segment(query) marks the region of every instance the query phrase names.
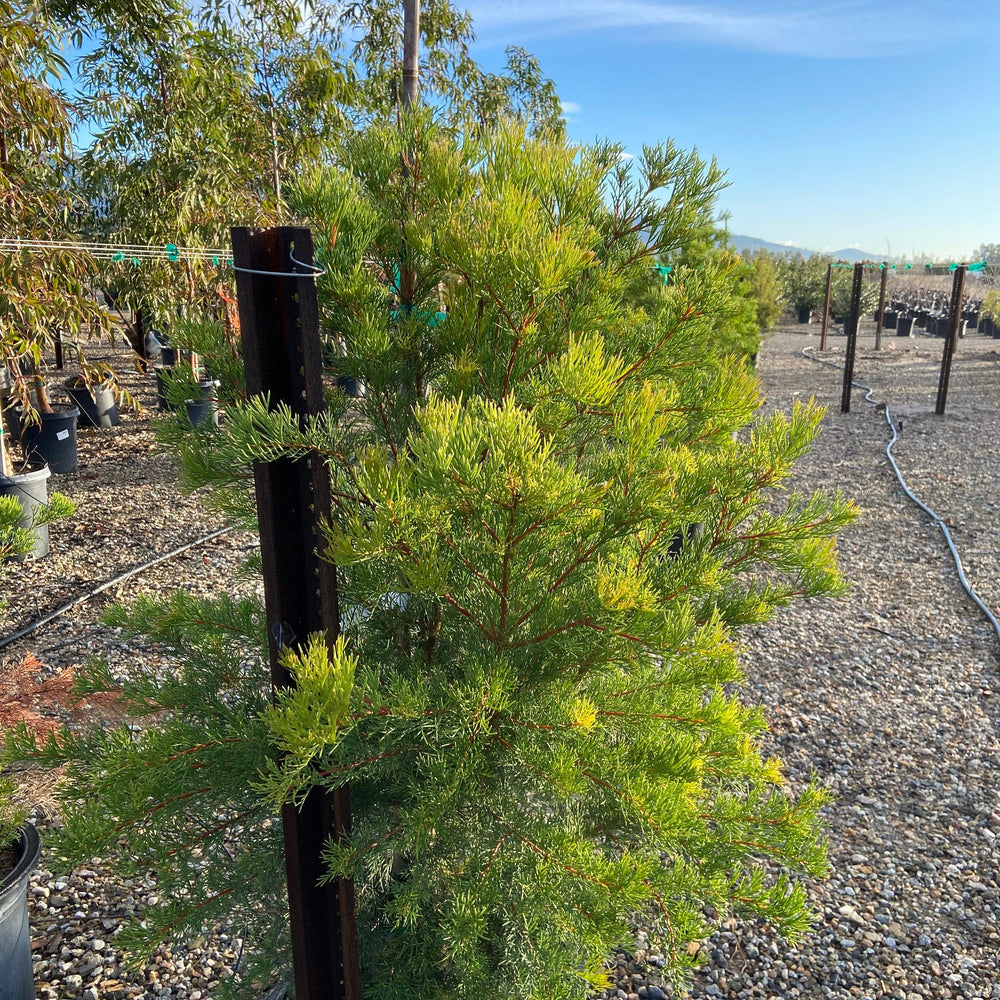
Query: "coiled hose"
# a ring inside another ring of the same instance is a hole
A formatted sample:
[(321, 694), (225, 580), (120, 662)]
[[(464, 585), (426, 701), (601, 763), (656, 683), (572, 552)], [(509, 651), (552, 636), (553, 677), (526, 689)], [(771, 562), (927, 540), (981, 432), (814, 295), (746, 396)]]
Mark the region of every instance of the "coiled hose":
[[(989, 621), (1000, 640), (1000, 621), (980, 598), (967, 579), (962, 562), (946, 521), (914, 494), (910, 489), (892, 453), (893, 446), (898, 439), (898, 432), (887, 404), (883, 408), (892, 435), (884, 451), (904, 492), (910, 500), (923, 510), (942, 531), (953, 558), (959, 579), (964, 590), (980, 609)], [(810, 360), (838, 369), (843, 369), (841, 364), (816, 357), (811, 352), (815, 349), (811, 346), (803, 349), (801, 353)], [(879, 405), (872, 397), (873, 389), (856, 380), (852, 380), (852, 385), (866, 391), (865, 401), (874, 407)]]

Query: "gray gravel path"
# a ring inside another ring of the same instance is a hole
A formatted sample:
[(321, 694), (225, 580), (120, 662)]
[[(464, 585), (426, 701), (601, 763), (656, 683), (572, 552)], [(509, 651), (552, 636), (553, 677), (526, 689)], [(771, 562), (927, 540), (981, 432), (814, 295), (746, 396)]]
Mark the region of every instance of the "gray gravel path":
[[(793, 478), (799, 489), (839, 486), (862, 506), (862, 517), (840, 540), (841, 561), (854, 585), (846, 600), (801, 603), (745, 635), (746, 697), (763, 703), (772, 728), (769, 747), (786, 762), (790, 782), (803, 783), (813, 771), (837, 794), (827, 816), (833, 874), (810, 890), (819, 924), (793, 949), (763, 927), (733, 923), (722, 927), (706, 945), (710, 960), (688, 995), (740, 998), (1000, 998), (1000, 739), (1000, 647), (987, 619), (961, 588), (942, 533), (902, 492), (883, 451), (891, 436), (883, 413), (853, 391), (851, 413), (839, 413), (843, 374), (801, 356), (808, 345), (819, 355), (819, 334), (787, 326), (765, 344), (759, 367), (769, 410), (812, 395), (829, 407), (821, 435)], [(1000, 603), (1000, 509), (996, 477), (1000, 462), (1000, 358), (994, 341), (971, 335), (958, 343), (945, 417), (933, 416), (943, 341), (924, 337), (885, 341), (882, 352), (872, 351), (873, 327), (863, 328), (854, 377), (870, 386), (903, 430), (894, 451), (911, 491), (947, 520), (973, 586), (994, 613)], [(846, 340), (832, 336), (826, 358), (842, 363)]]

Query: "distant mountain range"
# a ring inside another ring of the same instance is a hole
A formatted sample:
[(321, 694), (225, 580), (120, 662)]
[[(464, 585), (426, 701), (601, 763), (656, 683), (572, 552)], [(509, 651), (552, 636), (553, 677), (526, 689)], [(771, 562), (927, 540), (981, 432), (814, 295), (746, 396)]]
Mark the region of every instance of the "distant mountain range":
[[(741, 252), (763, 249), (771, 253), (792, 255), (799, 254), (806, 258), (810, 257), (818, 252), (809, 249), (770, 242), (762, 239), (740, 235), (730, 234), (729, 239), (737, 251)], [(884, 260), (884, 256), (856, 249), (841, 249), (825, 255), (837, 260), (842, 260), (852, 262)]]

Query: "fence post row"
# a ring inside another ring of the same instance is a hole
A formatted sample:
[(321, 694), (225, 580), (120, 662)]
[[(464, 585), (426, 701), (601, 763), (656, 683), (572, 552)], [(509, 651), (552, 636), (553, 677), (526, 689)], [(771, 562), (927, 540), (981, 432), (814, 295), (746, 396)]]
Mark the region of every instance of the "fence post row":
[[(272, 410), (279, 402), (287, 404), (303, 425), (323, 409), (322, 361), (315, 284), (306, 268), (296, 277), (289, 253), (310, 266), (314, 258), (310, 230), (288, 226), (256, 233), (240, 226), (232, 229), (233, 253), (248, 395), (268, 394)], [(311, 633), (324, 632), (332, 646), (339, 629), (336, 568), (320, 557), (325, 545), (320, 526), (330, 513), (330, 484), (327, 464), (317, 456), (254, 463), (272, 686), (277, 689), (291, 685), (294, 680), (278, 661), (280, 647), (302, 644)], [(346, 787), (332, 793), (313, 786), (300, 809), (290, 803), (282, 809), (296, 1000), (361, 1000), (353, 883), (345, 878), (320, 886), (324, 868), (321, 855), (327, 837), (348, 835), (350, 827), (349, 793)], [(240, 268), (279, 272), (280, 276), (247, 273)]]
[(844, 370), (844, 378), (841, 405), (841, 413), (850, 413), (851, 392), (855, 358), (864, 267), (862, 263), (854, 264), (852, 290), (849, 313), (846, 324), (847, 343)]
[(833, 264), (828, 263), (824, 306), (821, 333), (821, 339), (820, 350), (824, 352), (827, 348), (827, 337), (829, 324), (832, 283), (832, 278)]
[(886, 296), (887, 282), (889, 271), (888, 263), (883, 262), (881, 271), (880, 292), (877, 314), (877, 318), (875, 338), (875, 350), (881, 350), (882, 346), (882, 337)]
[(951, 366), (957, 341), (958, 331), (961, 320), (961, 313), (966, 265), (959, 265), (954, 272), (952, 293), (950, 305), (949, 321), (943, 353), (935, 410), (935, 414), (944, 415), (950, 378)]

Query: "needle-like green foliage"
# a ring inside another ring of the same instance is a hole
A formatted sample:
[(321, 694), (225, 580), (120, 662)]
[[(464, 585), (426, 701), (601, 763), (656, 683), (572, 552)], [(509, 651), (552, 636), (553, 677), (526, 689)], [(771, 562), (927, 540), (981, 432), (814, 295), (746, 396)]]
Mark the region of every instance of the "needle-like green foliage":
[(132, 680), (129, 701), (164, 713), (140, 734), (92, 734), (33, 751), (76, 761), (69, 838), (85, 858), (109, 835), (169, 886), (167, 913), (144, 918), (149, 932), (187, 933), (230, 907), (235, 922), (284, 928), (273, 857), (273, 821), (261, 839), (260, 824), (314, 786), (350, 785), (354, 823), (348, 840), (327, 845), (328, 874), (356, 880), (363, 989), (370, 998), (581, 997), (605, 983), (605, 960), (639, 915), (662, 933), (669, 977), (681, 978), (691, 962), (689, 943), (706, 933), (703, 908), (761, 916), (793, 936), (810, 922), (800, 875), (822, 876), (826, 864), (818, 816), (827, 794), (815, 785), (791, 791), (758, 746), (766, 721), (738, 695), (738, 625), (765, 620), (792, 598), (839, 592), (833, 537), (853, 516), (840, 496), (783, 493), (782, 483), (817, 431), (822, 411), (810, 404), (761, 420), (756, 379), (739, 358), (720, 356), (712, 338), (722, 290), (714, 267), (677, 263), (666, 286), (652, 265), (679, 259), (710, 232), (719, 168), (667, 143), (626, 164), (615, 149), (536, 141), (514, 128), (460, 141), (416, 115), (401, 128), (373, 128), (346, 141), (335, 169), (302, 178), (288, 197), (320, 236), (322, 324), (336, 373), (365, 381), (366, 398), (350, 401), (332, 387), (329, 413), (305, 426), (261, 400), (231, 403), (223, 428), (176, 438), (189, 486), (206, 486), (215, 505), (249, 519), (250, 462), (316, 451), (330, 463), (334, 502), (325, 551), (338, 566), (343, 637), (335, 643), (312, 640), (285, 660), (299, 686), (268, 705), (260, 611), (184, 597), (115, 614), (118, 624), (167, 644), (179, 657), (176, 677)]

